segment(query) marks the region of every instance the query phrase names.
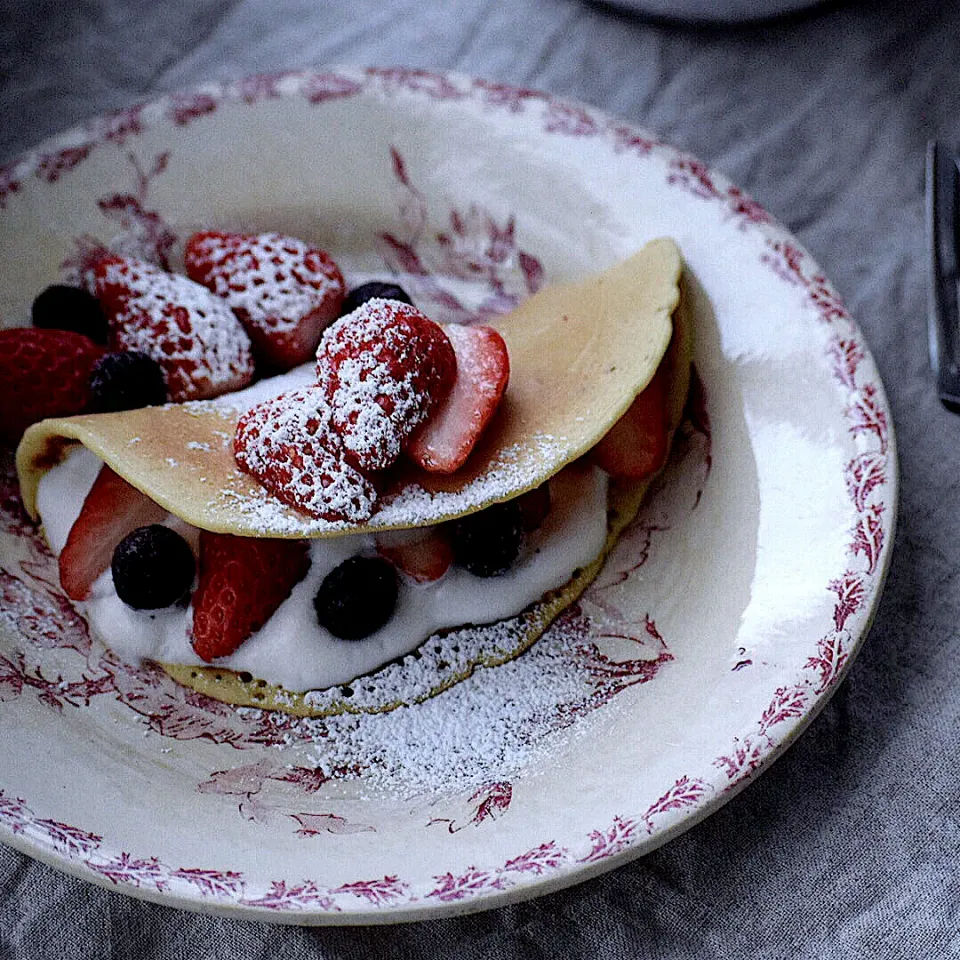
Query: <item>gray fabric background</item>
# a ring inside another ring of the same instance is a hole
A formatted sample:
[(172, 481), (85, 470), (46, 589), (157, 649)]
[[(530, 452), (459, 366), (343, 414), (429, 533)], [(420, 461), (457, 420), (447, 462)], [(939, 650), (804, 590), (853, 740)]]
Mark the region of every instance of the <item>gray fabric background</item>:
[(643, 860), (551, 897), (471, 917), (396, 927), (310, 930), (225, 921), (140, 903), (66, 877), (7, 848), (0, 848), (0, 958), (202, 958), (514, 957), (819, 958), (960, 956), (958, 772), (960, 768), (960, 520), (960, 419), (941, 410), (932, 390), (926, 356), (922, 165), (925, 140), (937, 134), (960, 146), (960, 4), (930, 0), (825, 5), (787, 20), (726, 30), (649, 23), (615, 8), (572, 0), (468, 0), (432, 5), (421, 0), (224, 0), (0, 2), (0, 162), (85, 116), (209, 79), (329, 63), (447, 68), (584, 100), (653, 130), (719, 168), (790, 226), (828, 272), (864, 329), (890, 394), (901, 455), (902, 507), (892, 567), (873, 633), (849, 676), (820, 718), (768, 773), (706, 822)]

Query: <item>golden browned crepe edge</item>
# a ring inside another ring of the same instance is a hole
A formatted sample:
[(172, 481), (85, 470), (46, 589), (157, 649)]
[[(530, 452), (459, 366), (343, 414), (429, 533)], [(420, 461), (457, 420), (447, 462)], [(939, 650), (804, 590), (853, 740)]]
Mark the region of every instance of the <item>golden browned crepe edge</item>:
[[(594, 561), (580, 570), (563, 586), (549, 593), (517, 617), (505, 618), (522, 620), (519, 641), (508, 650), (478, 655), (457, 671), (441, 677), (429, 691), (413, 699), (412, 703), (423, 702), (469, 678), (478, 667), (495, 667), (514, 659), (531, 647), (560, 615), (580, 598), (599, 573), (625, 528), (635, 519), (650, 488), (659, 474), (634, 482), (612, 481), (608, 490), (607, 535), (603, 548)], [(358, 707), (346, 695), (320, 707), (310, 702), (309, 691), (295, 692), (257, 678), (243, 679), (240, 673), (224, 668), (160, 663), (165, 672), (180, 684), (194, 691), (231, 705), (279, 711), (300, 717), (321, 718), (350, 713), (383, 713), (410, 704), (399, 699), (379, 705)], [(675, 313), (674, 334), (676, 341), (669, 347), (674, 353), (674, 377), (671, 384), (668, 406), (671, 439), (680, 424), (689, 390), (693, 343), (692, 318), (689, 305), (689, 295), (681, 278), (680, 297)], [(365, 675), (374, 681), (378, 670)], [(349, 684), (339, 684), (341, 690)]]

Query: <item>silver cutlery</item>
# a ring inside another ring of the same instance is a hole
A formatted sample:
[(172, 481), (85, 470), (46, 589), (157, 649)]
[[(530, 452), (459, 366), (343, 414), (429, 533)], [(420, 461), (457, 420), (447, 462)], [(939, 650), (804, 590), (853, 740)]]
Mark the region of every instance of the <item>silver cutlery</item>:
[(960, 412), (960, 285), (960, 269), (958, 265), (958, 227), (960, 223), (960, 172), (956, 157), (940, 142), (933, 141), (928, 144), (926, 171), (926, 214), (930, 270), (928, 324), (931, 361), (936, 375), (938, 394), (944, 405), (955, 412)]

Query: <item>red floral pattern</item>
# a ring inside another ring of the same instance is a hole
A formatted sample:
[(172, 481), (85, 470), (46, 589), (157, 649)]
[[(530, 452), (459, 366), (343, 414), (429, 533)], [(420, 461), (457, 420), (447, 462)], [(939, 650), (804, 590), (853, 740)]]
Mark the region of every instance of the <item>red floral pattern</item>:
[(719, 178), (702, 162), (686, 155), (678, 155), (669, 163), (673, 172), (668, 177), (668, 183), (684, 187), (693, 194), (708, 200), (717, 201), (726, 206), (731, 214), (739, 220), (741, 228), (747, 224), (769, 224), (772, 218), (760, 205), (737, 187), (719, 183)]
[(54, 153), (45, 154), (40, 157), (35, 170), (36, 176), (50, 184), (56, 183), (64, 173), (71, 171), (90, 155), (91, 145), (79, 145), (81, 146), (66, 147)]
[(21, 184), (17, 174), (18, 165), (14, 163), (0, 167), (0, 210), (6, 208), (8, 198), (20, 190)]
[[(517, 247), (515, 219), (511, 216), (501, 225), (486, 211), (472, 204), (467, 211), (451, 210), (449, 216), (450, 228), (430, 238), (426, 236), (427, 200), (414, 184), (404, 159), (396, 148), (391, 148), (392, 169), (399, 189), (398, 204), (404, 229), (402, 235), (384, 232), (380, 237), (380, 250), (386, 264), (410, 291), (418, 304), (429, 304), (431, 316), (447, 322), (483, 323), (511, 310), (524, 298), (537, 291), (543, 280), (543, 267), (534, 255)], [(487, 293), (475, 307), (468, 306), (443, 283), (441, 278), (467, 281)]]

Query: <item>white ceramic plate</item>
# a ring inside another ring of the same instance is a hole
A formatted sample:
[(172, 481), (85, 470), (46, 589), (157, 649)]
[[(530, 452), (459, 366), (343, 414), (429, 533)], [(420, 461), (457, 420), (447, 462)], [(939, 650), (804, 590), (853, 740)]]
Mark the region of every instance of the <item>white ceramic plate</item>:
[(677, 238), (693, 274), (699, 323), (696, 363), (706, 400), (687, 422), (666, 479), (583, 602), (527, 654), (409, 710), (324, 723), (223, 706), (186, 692), (156, 670), (124, 667), (96, 640), (60, 593), (51, 557), (17, 508), (15, 481), (5, 474), (0, 556), (0, 840), (85, 879), (148, 899), (234, 916), (302, 923), (356, 923), (418, 918), (492, 907), (584, 880), (647, 852), (710, 814), (766, 767), (801, 732), (845, 675), (875, 610), (893, 536), (896, 493), (894, 441), (884, 394), (862, 336), (827, 280), (803, 249), (754, 202), (700, 162), (594, 110), (542, 94), (454, 76), (406, 70), (337, 70), (255, 78), (175, 96), (91, 121), (0, 170), (0, 312), (6, 324), (25, 323), (32, 298), (98, 238), (175, 262), (178, 242), (199, 225), (276, 229), (321, 242), (341, 261), (352, 281), (398, 274), (424, 310), (447, 321), (505, 309), (538, 285), (604, 268), (659, 234)]

